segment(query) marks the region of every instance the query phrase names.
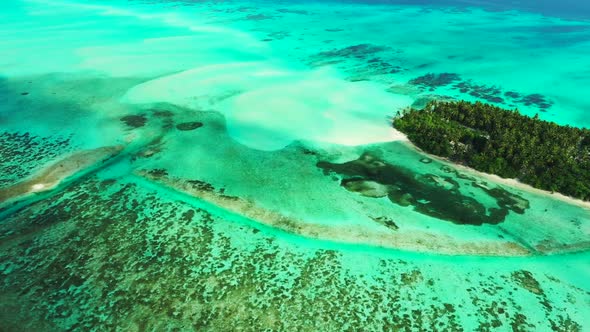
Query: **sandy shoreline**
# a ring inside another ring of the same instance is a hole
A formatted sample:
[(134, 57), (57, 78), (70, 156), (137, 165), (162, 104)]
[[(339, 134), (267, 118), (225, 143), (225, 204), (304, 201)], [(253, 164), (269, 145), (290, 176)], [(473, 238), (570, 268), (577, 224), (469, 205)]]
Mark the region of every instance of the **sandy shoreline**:
[(448, 164), (457, 169), (491, 181), (498, 184), (504, 185), (530, 193), (552, 198), (573, 205), (590, 210), (590, 202), (578, 199), (555, 192), (551, 192), (533, 187), (527, 184), (521, 182), (515, 179), (511, 179), (503, 178), (497, 175), (482, 172), (461, 164), (456, 163), (445, 158), (430, 154), (422, 150), (411, 142), (408, 140), (401, 142), (404, 144), (418, 152), (432, 159)]
[(117, 155), (123, 148), (122, 146), (109, 146), (90, 150), (77, 151), (52, 164), (45, 167), (27, 179), (8, 187), (0, 189), (0, 203), (16, 199), (35, 193), (47, 191), (55, 188), (65, 179), (99, 162)]

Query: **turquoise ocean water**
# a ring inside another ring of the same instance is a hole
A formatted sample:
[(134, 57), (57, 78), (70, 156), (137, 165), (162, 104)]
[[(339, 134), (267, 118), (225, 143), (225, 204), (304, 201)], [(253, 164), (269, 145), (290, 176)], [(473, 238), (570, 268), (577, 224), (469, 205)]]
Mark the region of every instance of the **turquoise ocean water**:
[[(564, 125), (590, 127), (588, 92), (590, 85), (590, 7), (583, 2), (391, 1), (273, 1), (9, 0), (0, 6), (0, 331), (187, 331), (191, 330), (316, 331), (585, 331), (590, 329), (590, 209), (586, 205), (502, 181), (425, 156), (408, 145), (405, 137), (390, 126), (392, 116), (405, 107), (420, 107), (432, 99), (481, 100)], [(122, 151), (88, 167), (84, 159), (114, 145)], [(15, 188), (21, 185), (39, 193), (16, 197)], [(420, 207), (404, 204), (405, 195), (420, 197)], [(379, 172), (390, 174), (387, 181), (375, 179)], [(400, 192), (396, 200), (387, 198), (390, 192)]]

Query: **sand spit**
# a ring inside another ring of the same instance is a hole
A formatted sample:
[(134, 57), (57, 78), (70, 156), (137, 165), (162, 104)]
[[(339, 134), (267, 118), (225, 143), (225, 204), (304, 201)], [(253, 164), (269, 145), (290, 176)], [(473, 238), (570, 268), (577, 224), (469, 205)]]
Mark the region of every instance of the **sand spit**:
[(98, 163), (111, 158), (118, 154), (123, 148), (123, 146), (109, 146), (90, 150), (86, 150), (75, 152), (52, 164), (41, 170), (27, 179), (11, 186), (0, 189), (0, 203), (22, 197), (34, 193), (42, 192), (50, 190), (56, 187), (65, 179)]
[(459, 240), (446, 235), (423, 231), (400, 229), (380, 232), (357, 226), (349, 226), (339, 227), (307, 222), (284, 214), (259, 207), (253, 202), (243, 198), (225, 195), (222, 191), (215, 190), (210, 184), (201, 181), (173, 178), (162, 172), (141, 170), (135, 173), (149, 180), (198, 198), (232, 212), (264, 224), (291, 233), (307, 237), (338, 242), (371, 245), (388, 248), (452, 255), (509, 256), (523, 256), (534, 255), (531, 251), (518, 243), (505, 240), (472, 242)]

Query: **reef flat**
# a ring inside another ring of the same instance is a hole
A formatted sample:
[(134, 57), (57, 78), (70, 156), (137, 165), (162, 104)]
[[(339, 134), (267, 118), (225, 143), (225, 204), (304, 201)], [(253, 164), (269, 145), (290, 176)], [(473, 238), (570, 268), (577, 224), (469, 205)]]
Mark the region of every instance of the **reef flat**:
[(170, 192), (151, 189), (135, 181), (109, 179), (107, 173), (77, 183), (50, 199), (36, 203), (5, 220), (0, 227), (1, 248), (0, 265), (3, 276), (0, 287), (3, 326), (9, 329), (24, 328), (35, 330), (83, 330), (96, 327), (132, 330), (158, 329), (223, 330), (238, 327), (249, 332), (265, 329), (288, 330), (338, 330), (344, 327), (353, 329), (450, 330), (528, 329), (574, 331), (584, 325), (589, 293), (571, 284), (578, 264), (588, 259), (587, 254), (541, 258), (481, 259), (426, 257), (417, 254), (332, 245), (282, 234), (224, 213), (209, 213), (207, 206)]
[(7, 196), (60, 182), (52, 189), (8, 200), (0, 208), (0, 331), (160, 330), (165, 331), (378, 331), (583, 331), (589, 329), (590, 285), (590, 209), (456, 165), (416, 150), (402, 132), (391, 127), (391, 114), (408, 107), (421, 108), (433, 100), (482, 101), (563, 125), (589, 127), (588, 101), (580, 96), (580, 87), (589, 86), (590, 25), (578, 17), (563, 17), (513, 4), (419, 3), (298, 2), (239, 1), (15, 0), (0, 4), (0, 191)]
[[(350, 226), (346, 227), (332, 226), (306, 222), (258, 207), (253, 202), (244, 200), (234, 196), (228, 196), (218, 191), (208, 183), (197, 180), (191, 180), (171, 179), (157, 170), (139, 172), (144, 177), (206, 201), (233, 213), (241, 215), (266, 225), (291, 233), (307, 237), (345, 243), (352, 243), (399, 249), (428, 252), (443, 254), (516, 256), (531, 255), (531, 251), (515, 242), (507, 241), (470, 241), (457, 239), (448, 234), (444, 235), (414, 230), (410, 232), (398, 231), (399, 227), (392, 220), (383, 217), (374, 219), (377, 223), (382, 223), (390, 229), (396, 230), (392, 232), (375, 231), (362, 227)], [(589, 244), (584, 244), (582, 248), (586, 248)]]

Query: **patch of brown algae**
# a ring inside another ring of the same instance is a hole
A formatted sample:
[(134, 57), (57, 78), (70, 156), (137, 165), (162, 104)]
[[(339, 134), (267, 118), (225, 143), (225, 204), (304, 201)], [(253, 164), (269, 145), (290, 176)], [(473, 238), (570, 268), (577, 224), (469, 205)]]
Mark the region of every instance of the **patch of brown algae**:
[(387, 229), (387, 232), (381, 232), (359, 226), (350, 226), (340, 227), (336, 225), (325, 225), (302, 220), (260, 207), (250, 200), (225, 194), (224, 190), (217, 190), (210, 184), (203, 181), (182, 179), (169, 176), (164, 170), (140, 170), (135, 173), (149, 180), (174, 189), (220, 207), (226, 210), (287, 232), (307, 237), (331, 241), (371, 245), (382, 247), (423, 252), (434, 252), (439, 254), (456, 255), (507, 256), (523, 256), (532, 255), (531, 251), (521, 244), (507, 240), (487, 241), (468, 241), (455, 238), (446, 235), (415, 229)]
[(100, 162), (103, 162), (117, 155), (124, 147), (119, 145), (117, 146), (110, 146), (87, 150), (77, 151), (50, 165), (41, 170), (27, 179), (6, 188), (0, 188), (0, 203), (19, 198), (35, 193), (47, 191), (57, 187), (63, 180)]

